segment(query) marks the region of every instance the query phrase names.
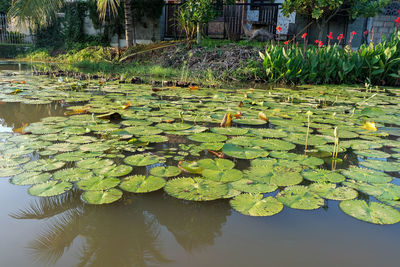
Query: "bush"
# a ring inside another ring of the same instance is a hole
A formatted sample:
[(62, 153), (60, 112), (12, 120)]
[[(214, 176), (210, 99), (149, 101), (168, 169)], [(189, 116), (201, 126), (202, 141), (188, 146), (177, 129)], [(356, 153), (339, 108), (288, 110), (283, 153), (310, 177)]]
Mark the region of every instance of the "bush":
[(261, 55), (264, 61), (263, 65), (266, 71), (267, 77), (269, 81), (298, 84), (299, 83), (315, 84), (326, 83), (363, 83), (369, 80), (372, 84), (381, 85), (398, 85), (400, 81), (400, 31), (396, 31), (389, 40), (384, 40), (376, 46), (372, 44), (368, 45), (362, 45), (358, 50), (354, 51), (348, 47), (343, 49), (336, 45), (332, 46), (320, 47), (311, 46), (306, 49), (293, 45), (285, 46), (285, 47), (274, 45), (269, 46), (264, 54)]

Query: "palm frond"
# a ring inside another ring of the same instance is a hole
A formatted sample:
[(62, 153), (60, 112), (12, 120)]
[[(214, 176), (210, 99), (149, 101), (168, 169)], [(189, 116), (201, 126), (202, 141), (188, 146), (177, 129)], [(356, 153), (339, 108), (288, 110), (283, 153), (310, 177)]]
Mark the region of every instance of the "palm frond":
[(116, 16), (118, 12), (118, 8), (120, 5), (120, 0), (97, 0), (97, 8), (99, 15), (102, 20), (105, 20), (108, 11), (111, 15)]
[(57, 12), (61, 7), (64, 1), (62, 0), (14, 0), (10, 9), (8, 15), (11, 19), (15, 19), (17, 23), (21, 26), (27, 26), (31, 27), (48, 25), (52, 20)]

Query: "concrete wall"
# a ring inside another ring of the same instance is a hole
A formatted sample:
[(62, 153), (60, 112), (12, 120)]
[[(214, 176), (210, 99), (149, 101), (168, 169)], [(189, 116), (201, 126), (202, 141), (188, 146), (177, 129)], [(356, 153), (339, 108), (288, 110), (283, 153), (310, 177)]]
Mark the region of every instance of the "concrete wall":
[(374, 34), (373, 39), (371, 35), (371, 38), (374, 43), (378, 43), (382, 40), (383, 36), (388, 37), (394, 32), (395, 26), (395, 22), (394, 22), (397, 17), (398, 16), (394, 16), (383, 15), (379, 16), (373, 17), (371, 30), (374, 29)]

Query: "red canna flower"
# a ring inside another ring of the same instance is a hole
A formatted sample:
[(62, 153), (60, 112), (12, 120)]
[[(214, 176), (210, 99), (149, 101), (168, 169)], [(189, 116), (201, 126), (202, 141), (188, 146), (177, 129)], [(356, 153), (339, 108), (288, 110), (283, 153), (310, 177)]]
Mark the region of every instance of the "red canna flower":
[(276, 29), (278, 32), (279, 34), (282, 30), (282, 28), (280, 26), (277, 26)]
[(319, 40), (317, 40), (313, 41), (317, 44), (319, 43)]
[(400, 9), (398, 9), (398, 14), (400, 14)]
[(354, 36), (357, 34), (354, 30), (352, 33), (351, 31), (351, 35)]
[(367, 34), (369, 33), (367, 29), (363, 34), (365, 35), (369, 35)]
[(344, 35), (342, 34), (341, 34), (337, 37), (337, 41), (338, 39), (339, 41), (343, 39), (344, 39)]
[(333, 34), (331, 31), (329, 35), (327, 35), (328, 39), (332, 40), (333, 38), (332, 34)]
[(395, 21), (397, 25), (400, 24), (400, 17), (397, 17), (397, 19)]
[(306, 33), (304, 33), (301, 38), (304, 39), (306, 38), (308, 34)]
[(286, 45), (290, 44), (289, 43), (289, 40), (288, 40), (283, 43)]
[(323, 42), (321, 41), (319, 41), (318, 46), (320, 49), (323, 45)]

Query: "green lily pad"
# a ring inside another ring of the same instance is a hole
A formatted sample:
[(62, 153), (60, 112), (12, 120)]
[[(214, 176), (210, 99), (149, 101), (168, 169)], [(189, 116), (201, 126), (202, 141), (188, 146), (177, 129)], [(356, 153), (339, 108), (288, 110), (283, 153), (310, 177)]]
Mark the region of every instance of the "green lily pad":
[(356, 150), (355, 153), (356, 154), (363, 157), (376, 158), (387, 158), (391, 157), (391, 154), (386, 153), (382, 151), (376, 150)]
[(343, 169), (342, 174), (346, 176), (348, 178), (359, 182), (363, 182), (375, 184), (381, 184), (388, 183), (392, 181), (392, 177), (382, 172), (377, 171), (363, 168), (353, 167), (348, 168), (350, 169), (344, 170)]
[(10, 180), (11, 183), (17, 185), (31, 185), (43, 183), (47, 182), (51, 178), (51, 174), (47, 173), (35, 172), (25, 172), (15, 176), (11, 179)]
[(124, 159), (125, 163), (134, 166), (145, 166), (152, 165), (158, 163), (160, 159), (156, 156), (150, 155), (145, 155), (140, 154), (136, 155), (130, 156)]
[(245, 134), (248, 133), (249, 130), (245, 128), (232, 128), (214, 127), (216, 128), (211, 128), (211, 131), (218, 134), (232, 136), (240, 136)]
[(90, 136), (73, 136), (69, 138), (66, 141), (70, 143), (79, 144), (86, 144), (91, 143), (96, 141), (98, 140), (94, 137)]
[(242, 179), (243, 175), (241, 171), (236, 169), (222, 170), (221, 170), (204, 169), (202, 172), (202, 176), (208, 179), (219, 182), (231, 182), (236, 181)]
[(316, 170), (306, 170), (301, 173), (304, 178), (310, 181), (317, 182), (339, 183), (345, 181), (345, 177), (342, 175), (336, 172), (323, 169), (320, 169)]
[(65, 166), (65, 162), (59, 161), (55, 159), (48, 159), (46, 160), (42, 159), (38, 159), (40, 160), (32, 161), (27, 163), (22, 167), (26, 170), (31, 171), (37, 171), (41, 172), (46, 171), (51, 171), (59, 169)]
[(324, 183), (314, 183), (309, 186), (310, 190), (316, 193), (320, 196), (326, 199), (337, 200), (350, 200), (356, 198), (358, 194), (355, 190), (349, 187), (337, 187), (336, 184)]
[(85, 152), (101, 152), (106, 151), (110, 149), (110, 147), (108, 144), (99, 142), (95, 142), (93, 143), (85, 144), (80, 146), (79, 149)]
[(78, 145), (70, 143), (57, 143), (47, 147), (47, 149), (60, 152), (70, 152), (74, 151), (78, 149)]
[(167, 141), (169, 140), (167, 136), (157, 135), (150, 135), (148, 136), (143, 136), (138, 139), (142, 142), (157, 143), (169, 142)]
[(182, 199), (194, 201), (208, 201), (217, 199), (222, 198), (228, 193), (228, 185), (223, 183), (203, 179), (199, 178), (178, 178), (168, 181), (165, 187), (165, 191), (170, 195), (179, 199)]
[(238, 124), (249, 125), (262, 125), (267, 124), (267, 121), (256, 119), (234, 119), (233, 122)]
[(194, 174), (201, 174), (203, 169), (198, 165), (198, 162), (191, 162), (183, 161), (179, 163), (179, 169), (180, 167), (183, 171)]
[(181, 172), (181, 170), (177, 167), (173, 166), (163, 167), (165, 166), (161, 166), (150, 169), (150, 173), (151, 175), (161, 177), (173, 177), (178, 176)]
[(385, 225), (386, 224), (394, 224), (400, 222), (400, 212), (384, 204), (376, 202), (371, 202), (370, 201), (368, 205), (364, 200), (348, 200), (346, 201), (342, 201), (339, 205), (343, 212), (359, 220), (375, 224)]
[(400, 186), (393, 184), (387, 183), (389, 184), (374, 184), (372, 185), (364, 183), (358, 183), (348, 182), (344, 184), (355, 189), (356, 189), (364, 193), (374, 197), (378, 199), (387, 200), (400, 200)]
[(136, 176), (131, 176), (123, 179), (121, 185), (120, 183), (120, 188), (126, 191), (134, 193), (144, 193), (156, 191), (162, 188), (163, 188), (166, 183), (166, 182), (163, 178), (154, 176), (148, 176), (148, 177), (140, 175), (134, 175)]
[(190, 140), (205, 143), (210, 143), (223, 142), (227, 140), (227, 137), (224, 135), (222, 135), (214, 133), (209, 133), (206, 132), (202, 133), (197, 133), (192, 135), (188, 137)]
[(235, 164), (231, 161), (226, 159), (214, 159), (216, 160), (208, 159), (202, 159), (198, 161), (198, 165), (202, 168), (205, 169), (221, 171), (233, 169)]
[(266, 139), (268, 140), (263, 140), (264, 142), (262, 146), (264, 148), (267, 150), (274, 151), (287, 151), (295, 149), (296, 146), (292, 143), (285, 141), (277, 139)]
[(359, 164), (365, 167), (381, 171), (390, 172), (396, 172), (400, 171), (400, 163), (396, 162), (392, 162), (375, 160), (364, 160), (366, 161), (361, 161)]
[(23, 173), (23, 170), (20, 168), (16, 167), (12, 167), (10, 168), (1, 168), (0, 171), (0, 178), (9, 177)]
[(59, 195), (64, 193), (68, 191), (72, 188), (72, 184), (68, 182), (49, 181), (47, 182), (34, 185), (28, 189), (29, 194), (33, 195), (34, 196), (46, 197)]
[(118, 178), (105, 178), (102, 176), (94, 176), (85, 180), (82, 180), (77, 183), (78, 188), (79, 188), (86, 191), (93, 191), (106, 190), (112, 188), (116, 186), (121, 182)]
[(243, 192), (252, 193), (267, 193), (274, 192), (278, 187), (275, 185), (267, 183), (264, 183), (252, 180), (244, 179), (240, 179), (242, 180), (236, 181), (231, 183), (233, 189)]
[(122, 196), (123, 195), (122, 191), (119, 190), (114, 188), (112, 188), (108, 190), (90, 191), (84, 192), (81, 197), (81, 199), (85, 202), (89, 204), (101, 205), (102, 204), (109, 204), (119, 200)]
[(76, 182), (76, 181), (89, 179), (93, 175), (92, 172), (86, 169), (74, 168), (70, 168), (68, 169), (59, 170), (53, 174), (54, 179), (63, 181)]
[(237, 211), (243, 214), (251, 216), (271, 216), (277, 214), (282, 211), (284, 205), (275, 198), (270, 196), (265, 198), (264, 199), (262, 194), (242, 194), (237, 196), (230, 201), (231, 206)]
[(130, 166), (124, 165), (120, 165), (116, 166), (114, 165), (110, 165), (102, 168), (98, 168), (94, 169), (94, 173), (98, 175), (100, 175), (108, 177), (119, 177), (127, 175), (132, 172), (133, 168)]
[(193, 127), (193, 125), (182, 123), (162, 123), (155, 126), (161, 129), (167, 131), (180, 131), (187, 130)]
[(91, 158), (90, 158), (83, 160), (79, 161), (76, 163), (77, 167), (90, 170), (97, 169), (112, 165), (113, 163), (111, 160), (107, 159)]
[(277, 195), (277, 199), (284, 204), (284, 205), (294, 209), (311, 210), (318, 209), (324, 205), (324, 200), (317, 194), (313, 192), (307, 187), (303, 186), (296, 185), (296, 186), (287, 187), (287, 188)]
[(70, 126), (63, 129), (63, 133), (70, 135), (82, 135), (90, 132), (90, 129), (82, 127), (76, 126)]
[(261, 157), (265, 157), (269, 155), (270, 154), (266, 151), (260, 148), (254, 148), (237, 146), (232, 144), (225, 144), (222, 149), (223, 153), (229, 156), (234, 158), (245, 159), (253, 159)]

